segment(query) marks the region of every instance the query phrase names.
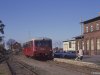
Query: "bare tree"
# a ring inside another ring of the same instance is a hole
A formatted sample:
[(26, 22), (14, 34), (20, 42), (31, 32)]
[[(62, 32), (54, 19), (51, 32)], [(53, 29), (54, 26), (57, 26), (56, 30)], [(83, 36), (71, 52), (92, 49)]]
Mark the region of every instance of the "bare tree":
[(4, 28), (5, 26), (1, 20), (0, 21), (0, 34), (1, 32), (0, 37), (0, 55), (4, 55), (5, 53), (4, 40), (3, 42), (4, 36), (1, 35), (4, 34)]
[(5, 26), (1, 20), (0, 21), (0, 31), (3, 35), (4, 33), (4, 28)]
[(7, 45), (10, 50), (12, 50), (12, 46), (17, 42), (13, 39), (9, 39), (7, 42)]

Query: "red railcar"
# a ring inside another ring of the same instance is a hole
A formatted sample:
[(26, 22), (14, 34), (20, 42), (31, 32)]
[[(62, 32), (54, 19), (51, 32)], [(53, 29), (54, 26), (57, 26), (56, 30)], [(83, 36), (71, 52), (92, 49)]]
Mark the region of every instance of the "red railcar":
[(44, 58), (53, 59), (53, 55), (52, 44), (52, 40), (47, 38), (40, 38), (36, 39), (32, 39), (32, 40), (25, 43), (24, 42), (23, 48), (23, 52), (25, 56), (30, 57), (37, 57)]

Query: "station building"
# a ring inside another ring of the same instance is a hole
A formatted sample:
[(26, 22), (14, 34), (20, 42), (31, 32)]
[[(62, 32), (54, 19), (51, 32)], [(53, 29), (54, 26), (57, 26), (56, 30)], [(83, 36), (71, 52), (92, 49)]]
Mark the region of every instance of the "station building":
[(81, 49), (80, 48), (84, 50), (84, 54), (89, 55), (100, 55), (100, 16), (97, 16), (97, 17), (87, 20), (83, 22), (80, 22), (83, 24), (83, 28), (84, 30), (83, 35), (75, 37), (76, 41), (76, 47), (75, 45), (76, 49), (77, 50)]

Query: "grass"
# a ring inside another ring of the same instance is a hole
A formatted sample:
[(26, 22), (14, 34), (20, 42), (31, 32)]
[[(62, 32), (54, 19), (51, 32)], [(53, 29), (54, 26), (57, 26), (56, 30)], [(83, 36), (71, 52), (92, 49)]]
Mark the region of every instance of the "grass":
[(0, 72), (0, 75), (4, 75), (4, 73), (2, 72)]

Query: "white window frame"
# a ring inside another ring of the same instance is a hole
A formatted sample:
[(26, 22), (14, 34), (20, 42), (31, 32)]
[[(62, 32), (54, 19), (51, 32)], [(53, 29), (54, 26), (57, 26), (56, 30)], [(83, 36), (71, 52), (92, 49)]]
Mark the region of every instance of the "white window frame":
[(79, 46), (79, 40), (78, 43), (78, 51), (80, 47)]
[(82, 41), (82, 48), (84, 51), (84, 41)]
[(89, 41), (88, 39), (86, 43), (87, 47), (87, 50), (89, 50)]
[(93, 26), (91, 25), (90, 31), (92, 32), (93, 30)]
[(96, 25), (96, 30), (100, 30), (98, 29), (100, 28), (98, 22)]
[(88, 26), (86, 26), (86, 32), (88, 32)]
[(97, 40), (97, 50), (100, 50), (100, 38), (98, 39)]
[(94, 42), (92, 38), (91, 41), (91, 50), (94, 50)]

